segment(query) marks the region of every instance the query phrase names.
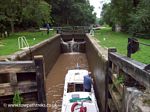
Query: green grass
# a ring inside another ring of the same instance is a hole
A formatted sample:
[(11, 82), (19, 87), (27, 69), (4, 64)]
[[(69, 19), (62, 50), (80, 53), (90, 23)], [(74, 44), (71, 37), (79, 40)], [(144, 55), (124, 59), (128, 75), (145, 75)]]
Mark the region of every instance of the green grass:
[[(96, 30), (95, 35), (96, 38), (100, 41), (99, 43), (101, 46), (109, 48), (110, 47), (116, 47), (118, 52), (122, 54), (122, 55), (126, 55), (127, 53), (127, 47), (128, 37), (132, 37), (130, 35), (122, 33), (114, 32), (110, 30), (112, 29), (108, 28), (104, 28), (100, 30)], [(140, 44), (140, 49), (137, 53), (133, 54), (132, 53), (132, 57), (133, 59), (146, 64), (150, 64), (150, 46), (145, 46)], [(139, 41), (145, 43), (150, 44), (150, 39), (146, 39), (138, 38)]]
[(44, 32), (21, 32), (12, 34), (8, 37), (6, 38), (0, 39), (0, 56), (13, 54), (14, 53), (17, 51), (19, 51), (18, 44), (18, 37), (23, 36), (25, 36), (29, 44), (29, 46), (32, 46), (48, 38), (53, 36), (55, 34), (54, 31), (50, 31), (50, 33), (48, 36), (47, 33), (43, 31)]
[[(14, 53), (17, 51), (19, 51), (18, 46), (18, 37), (23, 36), (25, 36), (26, 37), (28, 42), (30, 46), (32, 46), (50, 37), (55, 34), (54, 31), (51, 31), (49, 35), (46, 34), (46, 32), (23, 32), (11, 34), (9, 37), (1, 39), (0, 42), (0, 56), (13, 54)], [(104, 28), (100, 30), (96, 30), (95, 35), (96, 38), (100, 41), (99, 44), (104, 47), (116, 47), (118, 52), (122, 54), (122, 55), (126, 55), (127, 53), (127, 45), (128, 37), (130, 37), (130, 35), (122, 33), (112, 32), (110, 28)], [(138, 61), (146, 64), (150, 64), (150, 47), (148, 46), (140, 45), (140, 51), (134, 54), (132, 54), (132, 58)], [(150, 44), (150, 39), (141, 39), (140, 37), (139, 41), (145, 43)], [(35, 37), (35, 41), (34, 39)]]

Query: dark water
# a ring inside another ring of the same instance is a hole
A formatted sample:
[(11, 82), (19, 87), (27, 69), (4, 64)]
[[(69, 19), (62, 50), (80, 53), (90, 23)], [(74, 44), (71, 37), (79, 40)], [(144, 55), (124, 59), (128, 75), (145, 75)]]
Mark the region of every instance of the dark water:
[(76, 67), (77, 63), (79, 64), (81, 68), (89, 69), (88, 68), (88, 64), (86, 56), (84, 53), (65, 53), (60, 55), (57, 61), (48, 75), (46, 81), (46, 89), (47, 103), (48, 103), (50, 107), (48, 108), (48, 112), (60, 112), (61, 110), (62, 99), (64, 86), (64, 82), (65, 76), (67, 72), (68, 69), (72, 69)]

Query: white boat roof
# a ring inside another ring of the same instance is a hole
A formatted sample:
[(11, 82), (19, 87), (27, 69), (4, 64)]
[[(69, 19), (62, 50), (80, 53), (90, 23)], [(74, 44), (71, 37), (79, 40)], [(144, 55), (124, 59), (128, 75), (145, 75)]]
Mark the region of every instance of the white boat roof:
[[(83, 106), (87, 108), (87, 111), (85, 112), (97, 112), (99, 111), (95, 109), (97, 109), (93, 103), (84, 102), (83, 105)], [(71, 108), (73, 103), (69, 103), (66, 108), (65, 112), (71, 112)], [(77, 111), (76, 110), (76, 112), (77, 112)], [(78, 110), (78, 112), (79, 112), (79, 111)]]
[[(88, 97), (93, 98), (94, 96), (94, 94), (89, 92), (70, 92), (72, 93), (67, 93), (66, 96), (67, 96), (65, 100), (65, 104), (67, 104), (62, 106), (66, 107), (65, 110), (65, 112), (70, 112), (71, 110), (71, 108), (73, 104), (74, 103), (76, 102), (73, 102), (68, 101), (74, 97), (72, 96), (76, 96), (77, 97), (78, 96), (80, 98), (87, 98)], [(83, 101), (83, 106), (87, 108), (87, 112), (98, 112), (98, 110), (97, 105), (95, 99), (94, 102), (92, 98), (91, 100)], [(81, 104), (81, 102), (77, 102), (80, 104)]]
[(83, 83), (83, 80), (85, 79), (83, 79), (85, 75), (88, 75), (88, 71), (87, 70), (79, 69), (75, 69), (73, 70), (69, 70), (66, 76), (66, 79), (64, 79), (68, 82), (67, 83), (71, 82), (69, 83), (75, 83), (73, 82), (78, 83)]
[[(95, 96), (93, 87), (92, 85), (91, 92), (79, 91), (71, 92), (67, 92), (68, 87), (68, 83), (83, 84), (84, 78), (84, 76), (88, 75), (88, 71), (84, 69), (75, 69), (73, 70), (68, 70), (68, 73), (66, 74), (65, 81), (64, 92), (63, 99), (62, 108), (61, 112), (71, 112), (71, 108), (74, 103), (77, 102), (80, 104), (83, 102), (83, 106), (87, 108), (87, 111), (85, 112), (99, 112), (98, 105), (97, 107), (97, 102)], [(78, 110), (74, 112), (80, 111)]]

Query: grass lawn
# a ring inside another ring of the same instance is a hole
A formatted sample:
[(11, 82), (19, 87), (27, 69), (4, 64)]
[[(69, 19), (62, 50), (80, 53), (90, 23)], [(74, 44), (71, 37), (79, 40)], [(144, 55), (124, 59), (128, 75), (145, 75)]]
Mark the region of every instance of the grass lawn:
[[(130, 37), (130, 35), (122, 33), (119, 33), (111, 31), (111, 29), (109, 28), (104, 28), (100, 30), (96, 30), (95, 33), (95, 37), (100, 41), (99, 44), (104, 47), (116, 47), (118, 52), (122, 54), (122, 55), (126, 55), (127, 53), (127, 47), (128, 37)], [(140, 44), (140, 49), (137, 53), (133, 54), (132, 53), (132, 57), (133, 59), (146, 64), (150, 64), (150, 46), (145, 46)], [(150, 39), (144, 39), (138, 38), (139, 41), (145, 43), (150, 44)]]
[(25, 36), (29, 44), (29, 46), (32, 46), (48, 38), (53, 36), (55, 33), (55, 31), (50, 31), (50, 33), (48, 36), (47, 33), (44, 31), (40, 31), (42, 32), (22, 32), (11, 34), (10, 36), (6, 38), (0, 39), (0, 56), (5, 55), (9, 55), (15, 53), (13, 52), (19, 51), (18, 44), (18, 37), (23, 36)]

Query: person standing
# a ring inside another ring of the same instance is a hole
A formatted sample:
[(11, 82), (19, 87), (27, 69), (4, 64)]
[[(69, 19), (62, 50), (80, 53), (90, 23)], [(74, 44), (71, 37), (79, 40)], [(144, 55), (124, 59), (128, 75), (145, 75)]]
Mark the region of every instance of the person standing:
[(83, 82), (84, 91), (89, 92), (91, 92), (92, 80), (91, 76), (91, 72), (89, 72), (88, 75), (84, 76), (84, 84)]
[(46, 25), (47, 30), (47, 34), (49, 34), (50, 26), (48, 22)]

